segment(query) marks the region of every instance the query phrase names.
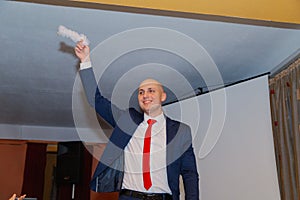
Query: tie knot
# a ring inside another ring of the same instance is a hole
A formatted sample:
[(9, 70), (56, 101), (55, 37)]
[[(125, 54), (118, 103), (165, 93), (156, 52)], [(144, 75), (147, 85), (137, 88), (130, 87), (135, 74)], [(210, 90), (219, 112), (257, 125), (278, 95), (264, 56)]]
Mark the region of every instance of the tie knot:
[(153, 125), (156, 121), (157, 120), (152, 119), (148, 119), (147, 122), (149, 125)]

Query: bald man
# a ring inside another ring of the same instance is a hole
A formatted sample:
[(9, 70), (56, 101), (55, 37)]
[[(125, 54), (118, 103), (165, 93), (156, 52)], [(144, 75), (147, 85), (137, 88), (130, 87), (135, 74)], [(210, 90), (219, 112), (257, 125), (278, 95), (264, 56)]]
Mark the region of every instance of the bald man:
[(136, 200), (140, 199), (153, 200), (178, 200), (180, 195), (179, 186), (179, 177), (182, 176), (183, 180), (186, 200), (199, 200), (199, 193), (198, 176), (195, 158), (192, 145), (192, 139), (190, 127), (180, 122), (171, 119), (164, 115), (162, 105), (167, 96), (160, 82), (154, 79), (146, 79), (139, 85), (138, 92), (138, 102), (141, 109), (142, 113), (132, 108), (125, 110), (121, 110), (114, 105), (107, 99), (102, 96), (98, 88), (91, 65), (89, 47), (79, 42), (75, 48), (75, 53), (81, 62), (80, 67), (80, 76), (84, 87), (88, 102), (104, 120), (108, 122), (114, 129), (104, 152), (94, 173), (91, 183), (91, 189), (97, 192), (120, 192), (119, 200)]

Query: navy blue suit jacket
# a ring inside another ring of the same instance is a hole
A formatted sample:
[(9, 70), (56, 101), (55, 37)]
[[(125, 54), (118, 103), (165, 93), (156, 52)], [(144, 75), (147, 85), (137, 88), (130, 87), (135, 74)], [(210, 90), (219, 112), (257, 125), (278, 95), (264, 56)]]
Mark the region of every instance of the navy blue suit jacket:
[[(79, 71), (89, 104), (95, 108), (96, 112), (114, 128), (110, 139), (94, 173), (91, 183), (91, 189), (97, 192), (111, 192), (120, 191), (122, 187), (124, 163), (124, 149), (128, 143), (137, 127), (143, 120), (144, 115), (132, 108), (127, 110), (120, 110), (108, 100), (102, 96), (97, 86), (97, 85), (92, 68)], [(185, 199), (190, 200), (199, 200), (199, 195), (198, 176), (195, 158), (192, 146), (192, 140), (190, 127), (177, 121), (172, 120), (168, 117), (166, 118), (167, 146), (167, 171), (168, 183), (172, 193), (173, 200), (179, 200), (179, 176), (182, 175), (185, 193)]]

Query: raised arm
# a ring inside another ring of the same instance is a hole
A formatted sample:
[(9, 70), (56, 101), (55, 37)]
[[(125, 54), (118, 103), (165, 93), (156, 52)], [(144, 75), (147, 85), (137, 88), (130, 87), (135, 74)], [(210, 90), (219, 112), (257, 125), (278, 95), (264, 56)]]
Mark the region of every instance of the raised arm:
[(89, 103), (104, 120), (108, 122), (111, 126), (115, 127), (116, 125), (116, 121), (122, 111), (111, 103), (110, 101), (102, 96), (100, 91), (98, 88), (97, 82), (95, 79), (94, 73), (91, 66), (90, 54), (90, 50), (88, 46), (84, 45), (83, 46), (83, 42), (78, 42), (75, 48), (75, 52), (77, 56), (80, 60), (81, 61), (81, 65), (86, 65), (86, 69), (80, 69), (80, 75), (83, 86), (85, 91), (86, 97)]

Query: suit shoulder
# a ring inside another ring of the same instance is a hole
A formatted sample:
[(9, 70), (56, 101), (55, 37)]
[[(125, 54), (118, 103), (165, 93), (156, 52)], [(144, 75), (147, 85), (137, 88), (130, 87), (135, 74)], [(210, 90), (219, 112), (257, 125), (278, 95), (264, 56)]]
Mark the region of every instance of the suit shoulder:
[(180, 127), (190, 129), (190, 126), (180, 121), (175, 120), (168, 117), (167, 118), (167, 123), (171, 123), (171, 124), (179, 127), (180, 125)]

